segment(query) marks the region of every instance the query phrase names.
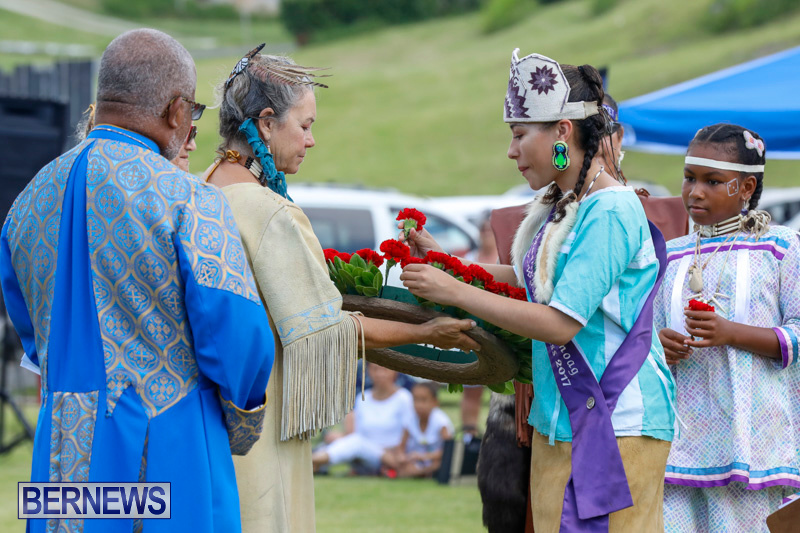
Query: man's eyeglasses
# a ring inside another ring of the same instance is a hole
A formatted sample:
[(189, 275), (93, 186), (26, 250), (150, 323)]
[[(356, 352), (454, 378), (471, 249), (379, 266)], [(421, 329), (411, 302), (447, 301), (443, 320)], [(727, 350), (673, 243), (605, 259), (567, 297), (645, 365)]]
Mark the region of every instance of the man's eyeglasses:
[(200, 119), (206, 107), (206, 105), (199, 103), (179, 95), (172, 98), (169, 102), (164, 111), (161, 115), (161, 118), (166, 118), (170, 107), (176, 100), (180, 99), (187, 103), (191, 104), (191, 117), (194, 122)]
[(192, 125), (189, 131), (189, 133), (186, 140), (184, 144), (188, 144), (192, 142), (196, 137), (197, 133), (197, 127), (194, 125)]

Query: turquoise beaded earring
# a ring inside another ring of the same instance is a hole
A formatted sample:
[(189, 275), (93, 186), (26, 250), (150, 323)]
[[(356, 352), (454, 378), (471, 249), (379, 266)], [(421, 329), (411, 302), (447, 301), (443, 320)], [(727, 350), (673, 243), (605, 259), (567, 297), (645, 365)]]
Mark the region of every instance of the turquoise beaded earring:
[(563, 141), (556, 141), (553, 145), (553, 154), (552, 163), (555, 169), (559, 171), (564, 171), (570, 166), (569, 151), (569, 146)]

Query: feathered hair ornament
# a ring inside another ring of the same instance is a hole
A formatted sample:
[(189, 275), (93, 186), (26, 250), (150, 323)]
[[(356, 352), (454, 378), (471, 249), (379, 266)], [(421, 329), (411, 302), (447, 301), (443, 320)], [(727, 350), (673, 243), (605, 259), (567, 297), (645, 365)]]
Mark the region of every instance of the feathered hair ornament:
[(312, 79), (319, 77), (330, 77), (330, 75), (319, 75), (314, 73), (327, 68), (308, 67), (292, 64), (273, 61), (266, 64), (262, 62), (257, 64), (249, 62), (264, 48), (265, 42), (247, 53), (235, 66), (225, 84), (227, 90), (238, 75), (249, 67), (252, 73), (256, 75), (263, 81), (269, 80), (275, 83), (293, 85), (310, 85), (328, 89), (328, 86)]

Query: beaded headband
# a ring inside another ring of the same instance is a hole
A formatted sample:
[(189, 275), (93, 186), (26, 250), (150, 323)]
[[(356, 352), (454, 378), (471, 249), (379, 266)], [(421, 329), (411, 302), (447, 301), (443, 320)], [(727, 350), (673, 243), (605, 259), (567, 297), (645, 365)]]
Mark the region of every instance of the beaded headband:
[(613, 122), (617, 122), (618, 120), (618, 114), (616, 110), (614, 110), (614, 108), (607, 104), (602, 104), (602, 107), (606, 112), (608, 116), (611, 120)]
[(764, 172), (765, 168), (765, 165), (748, 165), (697, 157), (685, 156), (685, 165), (696, 165), (723, 170), (727, 170), (743, 172), (758, 173)]
[(519, 48), (513, 50), (510, 71), (510, 75), (504, 109), (504, 121), (508, 123), (529, 123), (557, 121), (563, 119), (584, 119), (600, 112), (597, 102), (568, 102), (570, 86), (559, 64), (554, 60), (538, 54), (531, 54), (521, 59), (518, 58)]

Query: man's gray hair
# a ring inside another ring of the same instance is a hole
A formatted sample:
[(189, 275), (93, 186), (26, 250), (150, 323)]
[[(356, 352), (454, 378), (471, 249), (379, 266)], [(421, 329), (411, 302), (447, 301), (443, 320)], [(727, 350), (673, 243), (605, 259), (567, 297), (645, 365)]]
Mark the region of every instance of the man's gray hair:
[(257, 55), (250, 60), (250, 66), (234, 78), (230, 86), (226, 88), (224, 80), (218, 87), (218, 93), (222, 95), (219, 116), (219, 131), (222, 138), (222, 147), (232, 146), (243, 147), (248, 146), (245, 135), (239, 131), (240, 125), (248, 118), (257, 118), (263, 109), (272, 108), (274, 112), (273, 119), (280, 123), (285, 121), (289, 111), (307, 91), (313, 90), (311, 85), (298, 85), (273, 81), (268, 75), (263, 79), (249, 67), (274, 63), (286, 65), (295, 65), (294, 61), (287, 57), (281, 56)]
[(162, 32), (151, 29), (139, 29), (126, 32), (114, 39), (108, 46), (102, 56), (98, 75), (97, 102), (115, 102), (127, 104), (154, 116), (158, 116), (163, 112), (171, 98), (177, 95), (191, 97), (196, 87), (196, 73), (193, 59), (189, 53), (177, 40)]

